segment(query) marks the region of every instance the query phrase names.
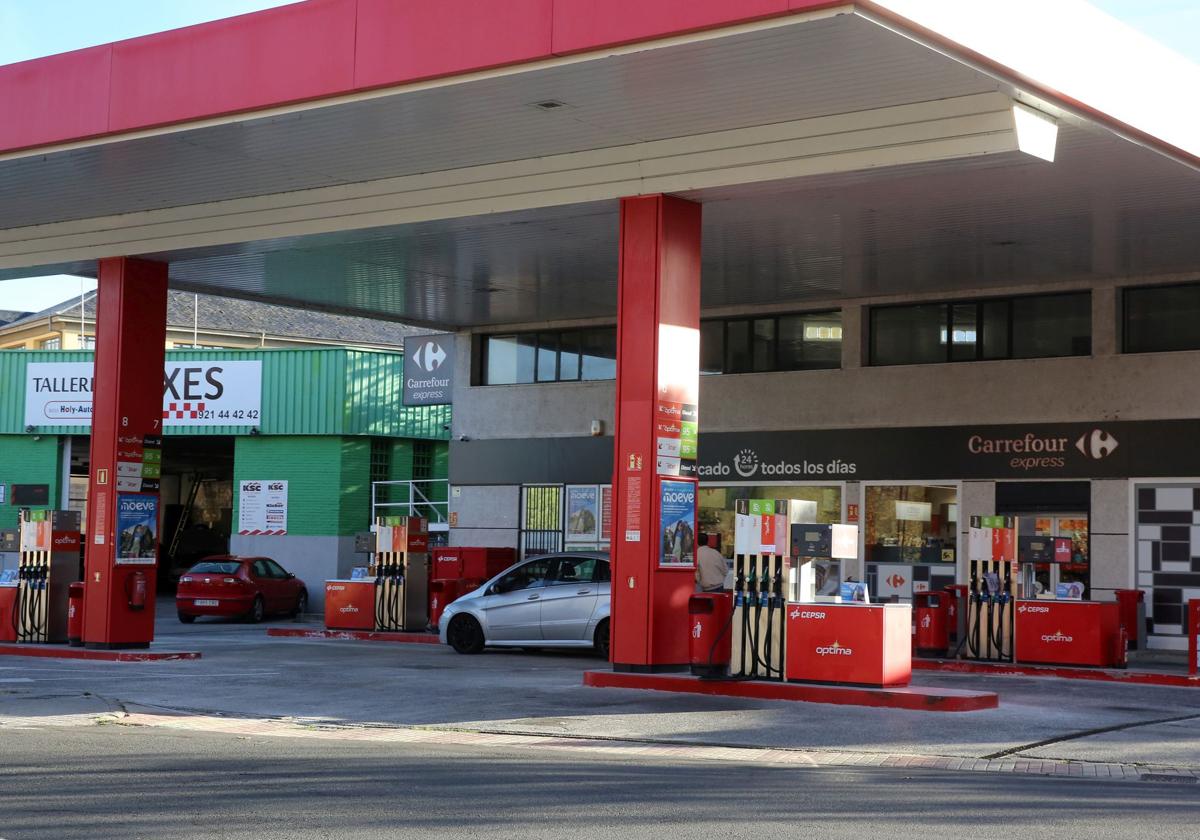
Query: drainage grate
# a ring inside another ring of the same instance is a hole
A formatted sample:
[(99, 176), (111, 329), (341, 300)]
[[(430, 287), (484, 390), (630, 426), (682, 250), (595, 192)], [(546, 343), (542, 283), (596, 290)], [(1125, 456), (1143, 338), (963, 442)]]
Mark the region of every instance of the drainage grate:
[(1194, 784), (1200, 781), (1197, 777), (1171, 774), (1155, 773), (1143, 773), (1140, 777), (1140, 781), (1147, 781), (1177, 783)]

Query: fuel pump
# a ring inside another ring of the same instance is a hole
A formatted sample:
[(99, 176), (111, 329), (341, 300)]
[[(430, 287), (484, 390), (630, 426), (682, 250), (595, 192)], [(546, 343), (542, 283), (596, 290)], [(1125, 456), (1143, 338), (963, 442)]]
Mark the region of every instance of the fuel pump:
[(375, 579), (375, 629), (384, 631), (423, 630), (428, 621), (428, 540), (426, 519), (418, 517), (380, 517), (373, 527), (376, 534), (373, 574)]
[(19, 549), (17, 604), (14, 613), (17, 642), (35, 643), (62, 642), (67, 641), (67, 625), (69, 606), (69, 585), (79, 579), (80, 518), (77, 511), (34, 511), (23, 508), (19, 513)]
[(970, 659), (1010, 661), (1013, 653), (1013, 611), (1016, 595), (1017, 576), (1014, 572), (1017, 562), (1016, 548), (1017, 544), (1016, 520), (1008, 517), (972, 517), (968, 534), (968, 552), (970, 572), (966, 654)]

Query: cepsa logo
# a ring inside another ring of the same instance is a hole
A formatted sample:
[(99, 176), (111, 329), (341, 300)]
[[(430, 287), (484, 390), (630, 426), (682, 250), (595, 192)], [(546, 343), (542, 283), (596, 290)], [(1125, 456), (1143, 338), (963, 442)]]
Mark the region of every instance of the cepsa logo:
[(853, 649), (841, 646), (836, 639), (831, 645), (822, 647), (815, 648), (815, 654), (822, 656), (853, 656)]
[(1023, 604), (1018, 607), (1018, 613), (1049, 613), (1051, 609), (1047, 606), (1029, 605)]
[(822, 620), (826, 618), (826, 613), (822, 611), (804, 610), (796, 606), (789, 615), (793, 619), (818, 619)]

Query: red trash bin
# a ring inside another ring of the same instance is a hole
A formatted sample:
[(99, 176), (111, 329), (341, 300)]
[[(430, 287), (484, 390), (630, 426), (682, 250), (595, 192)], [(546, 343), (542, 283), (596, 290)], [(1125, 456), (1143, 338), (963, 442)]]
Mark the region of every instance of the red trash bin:
[(68, 645), (73, 646), (82, 646), (83, 607), (84, 585), (81, 581), (70, 584), (68, 588), (69, 595), (68, 600)]
[(1119, 623), (1126, 631), (1129, 649), (1138, 649), (1144, 642), (1145, 629), (1144, 592), (1139, 589), (1117, 589), (1115, 593), (1119, 608)]
[(948, 641), (957, 646), (965, 634), (968, 597), (969, 587), (965, 584), (951, 584), (944, 588), (945, 593), (947, 629)]
[(689, 645), (691, 673), (702, 678), (721, 678), (727, 676), (731, 655), (731, 629), (732, 601), (730, 593), (723, 592), (693, 594), (690, 598), (688, 606), (690, 633)]
[(913, 594), (913, 605), (916, 624), (915, 647), (917, 653), (926, 656), (945, 656), (949, 645), (945, 604), (947, 596), (945, 592), (919, 592)]

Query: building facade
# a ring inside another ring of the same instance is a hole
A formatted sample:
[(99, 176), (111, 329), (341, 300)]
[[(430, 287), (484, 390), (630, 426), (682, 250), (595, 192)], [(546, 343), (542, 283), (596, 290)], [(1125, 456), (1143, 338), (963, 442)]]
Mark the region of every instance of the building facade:
[[(701, 524), (731, 549), (733, 507), (737, 498), (796, 498), (810, 501), (817, 521), (858, 523), (861, 557), (836, 573), (868, 581), (876, 595), (909, 597), (913, 590), (966, 580), (965, 539), (971, 516), (1001, 514), (1019, 517), (1023, 533), (1072, 537), (1072, 562), (1038, 570), (1042, 585), (1081, 580), (1089, 597), (1109, 601), (1116, 589), (1139, 588), (1145, 592), (1152, 647), (1185, 646), (1186, 601), (1200, 596), (1200, 398), (1189, 385), (1200, 373), (1200, 284), (1194, 274), (996, 286), (947, 294), (834, 298), (791, 305), (707, 309), (702, 313), (699, 465)], [(596, 486), (602, 508), (611, 478), (616, 327), (610, 322), (505, 328), (503, 332), (462, 333), (474, 352), (460, 355), (451, 459), (453, 542), (568, 548), (572, 488)], [(550, 494), (551, 515), (532, 503)], [(594, 543), (606, 547), (610, 520)]]
[[(374, 502), (388, 503), (381, 514), (413, 512), (430, 517), (436, 529), (444, 529), (450, 407), (407, 407), (402, 404), (402, 353), (330, 347), (300, 350), (169, 350), (167, 356), (161, 475), (160, 583), (169, 584), (193, 561), (206, 554), (228, 553), (271, 556), (307, 582), (312, 609), (321, 610), (324, 579), (346, 573), (365, 559), (354, 551), (354, 534), (369, 528)], [(15, 528), (20, 507), (86, 509), (89, 468), (88, 420), (79, 418), (74, 407), (86, 403), (92, 353), (77, 351), (0, 351), (0, 494), (0, 529)], [(255, 525), (242, 489), (254, 484), (283, 486), (283, 528), (262, 528)], [(188, 402), (189, 386), (201, 397), (217, 394), (207, 402)], [(15, 556), (0, 554), (0, 562), (15, 566)]]

